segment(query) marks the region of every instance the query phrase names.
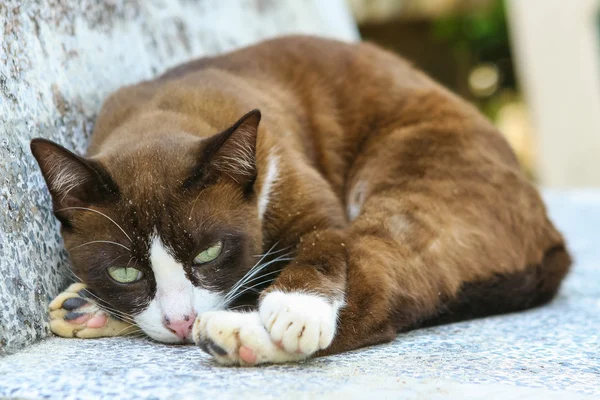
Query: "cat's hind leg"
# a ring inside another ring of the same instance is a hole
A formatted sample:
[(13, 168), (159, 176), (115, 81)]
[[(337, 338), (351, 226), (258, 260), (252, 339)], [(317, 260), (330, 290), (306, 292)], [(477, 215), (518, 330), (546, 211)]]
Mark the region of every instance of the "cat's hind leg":
[(90, 300), (86, 291), (86, 286), (81, 283), (74, 283), (56, 297), (49, 305), (50, 323), (50, 327), (53, 333), (59, 336), (67, 338), (93, 338), (117, 336), (133, 333), (135, 326), (131, 324), (118, 319), (108, 313)]
[[(450, 131), (423, 130), (419, 128), (394, 132), (371, 149), (368, 158), (349, 181), (348, 215), (353, 219), (347, 232), (348, 272), (345, 307), (341, 310), (334, 342), (320, 354), (336, 353), (391, 340), (400, 332), (424, 326), (522, 310), (543, 304), (552, 299), (569, 268), (570, 259), (563, 240), (546, 216), (545, 208), (536, 190), (519, 171), (516, 162), (496, 154), (503, 149), (510, 154), (504, 141), (485, 143), (486, 137), (468, 140)], [(494, 153), (494, 145), (501, 149)]]

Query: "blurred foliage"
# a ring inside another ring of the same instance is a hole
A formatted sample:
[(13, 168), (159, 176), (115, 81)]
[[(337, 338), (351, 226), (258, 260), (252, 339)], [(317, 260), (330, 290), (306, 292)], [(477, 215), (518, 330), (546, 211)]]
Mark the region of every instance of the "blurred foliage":
[(463, 68), (462, 73), (467, 74), (475, 67), (483, 63), (492, 63), (497, 67), (499, 74), (499, 83), (497, 92), (488, 97), (470, 99), (476, 102), (481, 110), (495, 121), (498, 111), (509, 101), (518, 101), (520, 97), (513, 66), (509, 34), (507, 25), (505, 4), (503, 0), (494, 0), (487, 8), (447, 15), (432, 22), (432, 36), (434, 40), (443, 41), (451, 48), (455, 58)]
[(504, 1), (500, 0), (495, 0), (487, 8), (453, 14), (434, 20), (432, 24), (432, 35), (435, 40), (444, 41), (451, 47), (458, 59), (463, 59), (465, 64), (474, 65), (486, 62), (495, 64), (500, 71), (502, 80), (501, 85), (505, 87), (515, 88), (516, 84), (514, 75)]
[(436, 37), (448, 40), (466, 48), (474, 46), (484, 48), (491, 44), (504, 43), (508, 41), (508, 34), (506, 26), (506, 19), (504, 1), (497, 0), (489, 7), (485, 9), (472, 12), (464, 12), (444, 17), (434, 21), (434, 33)]

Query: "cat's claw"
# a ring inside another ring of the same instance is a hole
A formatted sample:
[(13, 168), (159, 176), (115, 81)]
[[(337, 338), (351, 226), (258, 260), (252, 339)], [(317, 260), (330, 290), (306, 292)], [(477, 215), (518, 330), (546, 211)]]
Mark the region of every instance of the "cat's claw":
[(81, 283), (75, 283), (61, 293), (49, 304), (50, 316), (50, 327), (53, 333), (59, 336), (67, 338), (93, 338), (123, 335), (132, 325), (117, 319), (113, 317), (88, 300), (85, 295), (85, 285)]
[(297, 353), (308, 357), (319, 350), (327, 348), (332, 342), (336, 328), (338, 306), (320, 296), (303, 293), (286, 293), (278, 291), (273, 291), (265, 296), (260, 305), (259, 310), (260, 317), (273, 342), (278, 344), (289, 353)]
[(303, 354), (289, 353), (274, 344), (262, 323), (257, 312), (211, 311), (203, 314), (195, 320), (193, 331), (193, 338), (196, 344), (222, 365), (253, 365), (267, 363), (281, 363), (301, 360), (307, 357)]

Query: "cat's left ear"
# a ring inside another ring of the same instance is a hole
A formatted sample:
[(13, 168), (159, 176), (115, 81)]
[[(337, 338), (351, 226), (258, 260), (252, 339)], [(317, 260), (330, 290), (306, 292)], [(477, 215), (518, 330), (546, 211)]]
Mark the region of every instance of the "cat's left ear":
[(258, 128), (261, 118), (261, 114), (259, 110), (253, 110), (246, 114), (228, 129), (204, 141), (203, 145), (203, 159), (209, 162), (209, 168), (213, 171), (219, 172), (239, 184), (246, 185), (254, 181), (256, 174), (256, 147)]
[(87, 206), (111, 200), (115, 197), (118, 192), (116, 185), (109, 175), (99, 163), (79, 156), (56, 143), (42, 138), (37, 138), (32, 140), (30, 145), (32, 153), (36, 159), (52, 196), (55, 212), (66, 208)]

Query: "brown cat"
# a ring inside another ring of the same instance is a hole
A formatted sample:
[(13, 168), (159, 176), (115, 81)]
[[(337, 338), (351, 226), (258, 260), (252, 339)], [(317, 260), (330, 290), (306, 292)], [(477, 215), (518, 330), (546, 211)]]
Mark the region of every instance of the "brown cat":
[(397, 333), (425, 325), (520, 310), (546, 303), (554, 296), (571, 263), (563, 239), (550, 222), (537, 190), (527, 181), (506, 141), (476, 110), (397, 57), (370, 44), (351, 44), (309, 37), (288, 37), (268, 41), (220, 56), (205, 58), (174, 68), (156, 79), (120, 89), (107, 100), (98, 118), (86, 159), (44, 139), (34, 139), (31, 146), (49, 187), (75, 274), (85, 283), (72, 286), (51, 304), (52, 330), (61, 336), (92, 337), (129, 333), (133, 323), (151, 337), (162, 342), (194, 341), (221, 363), (252, 364), (298, 360), (317, 354), (336, 353), (395, 339)]

